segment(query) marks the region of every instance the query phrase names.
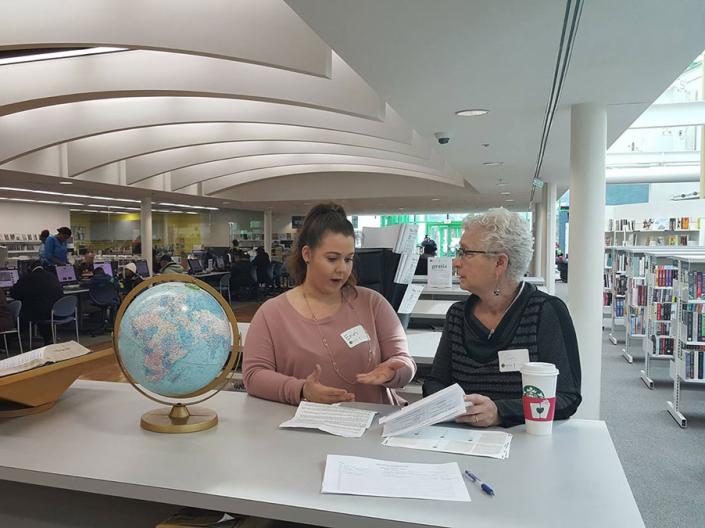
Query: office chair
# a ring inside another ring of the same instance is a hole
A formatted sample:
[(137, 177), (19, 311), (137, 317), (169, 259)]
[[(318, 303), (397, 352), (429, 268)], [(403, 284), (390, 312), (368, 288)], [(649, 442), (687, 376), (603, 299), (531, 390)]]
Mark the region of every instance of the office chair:
[(88, 294), (91, 304), (99, 308), (101, 316), (101, 323), (99, 327), (91, 331), (91, 336), (94, 337), (105, 332), (109, 324), (112, 325), (114, 315), (121, 302), (116, 286), (113, 282), (103, 282), (101, 283), (94, 283), (90, 285)]
[(227, 291), (227, 298), (230, 304), (232, 305), (231, 295), (230, 284), (231, 273), (226, 273), (221, 276), (218, 287), (218, 289), (222, 296), (224, 291)]
[[(78, 323), (77, 309), (78, 299), (76, 296), (69, 295), (63, 297), (55, 302), (51, 311), (51, 316), (49, 320), (36, 322), (35, 324), (50, 324), (52, 332), (52, 341), (56, 343), (57, 326), (73, 322), (75, 323), (76, 341), (79, 342)], [(32, 349), (32, 322), (30, 322), (29, 344)]]
[(20, 353), (23, 353), (20, 331), (20, 326), (19, 319), (22, 305), (22, 301), (17, 300), (7, 303), (15, 323), (15, 330), (8, 330), (0, 333), (3, 336), (6, 356), (9, 357), (9, 350), (8, 346), (7, 335), (10, 334), (16, 333), (17, 335), (19, 345)]

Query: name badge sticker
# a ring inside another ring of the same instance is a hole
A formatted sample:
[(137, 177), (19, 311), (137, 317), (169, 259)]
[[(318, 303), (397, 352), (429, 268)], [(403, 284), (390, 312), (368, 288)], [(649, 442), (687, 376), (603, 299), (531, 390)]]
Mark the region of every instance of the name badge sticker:
[(513, 350), (503, 350), (498, 352), (499, 364), (499, 368), (500, 372), (515, 372), (519, 371), (521, 367), (530, 361), (528, 349), (515, 349)]
[(359, 344), (370, 340), (370, 338), (366, 331), (362, 325), (358, 325), (341, 333), (340, 335), (349, 348), (353, 348)]

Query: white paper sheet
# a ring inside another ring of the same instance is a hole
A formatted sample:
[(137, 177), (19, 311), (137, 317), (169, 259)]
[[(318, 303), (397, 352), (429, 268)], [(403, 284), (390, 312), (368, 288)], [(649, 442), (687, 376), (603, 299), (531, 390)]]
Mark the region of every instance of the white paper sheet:
[(414, 403), (393, 414), (380, 418), (379, 423), (385, 425), (381, 436), (397, 436), (411, 433), (420, 429), (461, 415), (466, 412), (466, 403), (464, 399), (465, 393), (457, 383), (446, 388)]
[(399, 314), (406, 314), (411, 313), (425, 287), (423, 284), (408, 284), (408, 285), (403, 298), (400, 304), (398, 311)]
[(420, 256), (418, 253), (412, 252), (408, 252), (402, 254), (398, 265), (394, 280), (395, 283), (400, 284), (409, 284), (412, 282), (414, 275)]
[(448, 257), (433, 257), (428, 259), (428, 274), (427, 276), (428, 286), (432, 288), (451, 288), (452, 284), (452, 259)]
[(371, 425), (376, 412), (360, 409), (304, 401), (300, 403), (293, 418), (281, 424), (279, 428), (305, 428), (316, 429), (339, 436), (355, 438), (362, 436)]
[(469, 502), (471, 499), (457, 463), (435, 464), (403, 463), (350, 456), (327, 455), (321, 493), (327, 493), (439, 500)]
[(501, 431), (482, 431), (465, 428), (435, 426), (426, 428), (407, 435), (387, 438), (382, 441), (383, 446), (435, 451), (502, 459), (508, 459), (512, 435)]

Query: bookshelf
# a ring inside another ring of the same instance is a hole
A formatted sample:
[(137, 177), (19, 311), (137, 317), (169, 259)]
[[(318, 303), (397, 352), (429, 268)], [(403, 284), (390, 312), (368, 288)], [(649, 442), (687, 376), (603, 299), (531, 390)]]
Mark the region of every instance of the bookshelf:
[(625, 327), (624, 309), (626, 293), (626, 256), (624, 247), (614, 246), (610, 246), (609, 250), (611, 254), (611, 266), (609, 270), (610, 283), (612, 305), (611, 306), (611, 331), (609, 334), (609, 339), (614, 345), (618, 345), (617, 332), (617, 327)]
[(603, 280), (603, 318), (611, 318), (612, 310), (613, 293), (612, 292), (612, 246), (605, 246), (604, 255)]
[(646, 337), (645, 318), (647, 299), (646, 277), (644, 247), (634, 247), (624, 249), (625, 256), (626, 286), (624, 315), (625, 319), (625, 346), (622, 351), (623, 358), (629, 363), (633, 363), (633, 357), (630, 350), (631, 344), (634, 339), (642, 339)]
[(690, 253), (675, 256), (678, 266), (678, 280), (674, 289), (677, 306), (677, 341), (675, 353), (670, 364), (670, 373), (673, 380), (673, 401), (667, 401), (668, 411), (681, 428), (687, 427), (687, 420), (681, 411), (682, 390), (684, 386), (705, 386), (703, 371), (705, 364), (705, 253), (696, 254)]
[(39, 248), (42, 242), (37, 239), (29, 238), (14, 238), (16, 235), (12, 235), (13, 239), (8, 239), (8, 235), (0, 235), (0, 245), (7, 247), (8, 253), (8, 258), (15, 258), (23, 256), (37, 256)]

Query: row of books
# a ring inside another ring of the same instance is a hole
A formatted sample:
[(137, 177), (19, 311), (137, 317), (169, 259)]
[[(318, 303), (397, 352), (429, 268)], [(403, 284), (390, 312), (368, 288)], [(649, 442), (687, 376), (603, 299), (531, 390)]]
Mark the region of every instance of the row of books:
[(641, 277), (645, 276), (645, 257), (632, 257), (629, 262), (629, 267), (628, 271), (632, 277)]
[(652, 317), (657, 321), (670, 321), (672, 317), (672, 304), (668, 303), (654, 303), (653, 308)]
[(603, 284), (604, 288), (607, 288), (612, 289), (613, 283), (612, 273), (604, 273), (603, 276)]
[(630, 301), (633, 306), (647, 306), (648, 291), (646, 285), (636, 285), (631, 288), (631, 297)]
[(614, 262), (614, 266), (615, 271), (620, 272), (625, 272), (626, 270), (626, 263), (627, 261), (626, 254), (622, 253), (618, 253)]
[(603, 306), (611, 306), (612, 302), (612, 293), (610, 292), (603, 292)]
[(684, 378), (687, 380), (703, 380), (704, 378), (705, 347), (700, 347), (690, 349), (683, 350), (683, 359), (685, 374)]
[(685, 310), (682, 312), (683, 324), (685, 329), (686, 337), (687, 341), (701, 341), (705, 342), (705, 314), (700, 310)]
[(674, 302), (674, 294), (673, 290), (669, 289), (652, 289), (651, 301), (655, 303), (670, 303)]
[(622, 317), (624, 316), (624, 312), (625, 300), (624, 298), (615, 298), (614, 301), (614, 313), (615, 317)]
[(677, 280), (678, 272), (677, 268), (673, 266), (655, 266), (653, 274), (653, 282), (654, 286), (661, 287), (673, 287), (673, 281)]
[(667, 337), (673, 339), (674, 335), (673, 337), (670, 332), (674, 331), (671, 324), (656, 321), (652, 321), (650, 330), (651, 334), (660, 337)]
[(690, 217), (681, 217), (679, 218), (669, 218), (669, 230), (690, 229)]
[(612, 256), (611, 252), (607, 252), (604, 256), (604, 266), (607, 268), (611, 268), (612, 266)]
[(689, 271), (688, 274), (688, 294), (690, 299), (701, 299), (705, 298), (705, 292), (703, 288), (703, 284), (705, 276), (705, 272), (699, 271)]
[(609, 219), (608, 224), (608, 231), (612, 231), (633, 230), (635, 229), (636, 223), (634, 220), (622, 219)]
[(673, 355), (675, 346), (675, 340), (666, 336), (657, 336), (651, 335), (652, 351), (652, 355)]
[(643, 335), (646, 333), (645, 318), (645, 308), (639, 307), (631, 307), (629, 319), (629, 329), (631, 335)]
[(627, 288), (627, 277), (624, 275), (619, 275), (615, 277), (614, 291), (616, 295), (625, 295)]

